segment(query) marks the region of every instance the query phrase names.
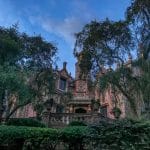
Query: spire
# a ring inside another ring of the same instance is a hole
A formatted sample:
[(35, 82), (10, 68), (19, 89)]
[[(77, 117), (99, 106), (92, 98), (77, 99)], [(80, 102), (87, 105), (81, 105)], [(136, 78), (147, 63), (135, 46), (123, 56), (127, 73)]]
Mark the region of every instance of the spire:
[(67, 62), (63, 62), (63, 69), (65, 69), (66, 71)]

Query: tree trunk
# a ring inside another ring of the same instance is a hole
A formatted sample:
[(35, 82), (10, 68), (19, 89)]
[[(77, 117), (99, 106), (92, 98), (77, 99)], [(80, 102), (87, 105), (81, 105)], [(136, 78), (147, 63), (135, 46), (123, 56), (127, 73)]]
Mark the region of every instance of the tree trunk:
[(9, 119), (18, 109), (27, 105), (32, 102), (29, 101), (23, 104), (21, 104), (17, 106), (8, 114), (7, 115), (5, 118), (5, 122), (7, 122)]

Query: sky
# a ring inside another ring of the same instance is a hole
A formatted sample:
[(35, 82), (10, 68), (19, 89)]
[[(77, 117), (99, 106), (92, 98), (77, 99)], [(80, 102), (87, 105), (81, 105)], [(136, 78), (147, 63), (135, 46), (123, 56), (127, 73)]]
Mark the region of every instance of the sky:
[(131, 0), (0, 0), (0, 26), (9, 27), (13, 24), (18, 23), (20, 31), (28, 33), (30, 35), (39, 34), (46, 40), (55, 44), (58, 48), (58, 54), (57, 54), (59, 58), (57, 62), (59, 68), (61, 69), (63, 61), (67, 61), (67, 68), (72, 74), (74, 77), (75, 65), (76, 60), (73, 55), (73, 51), (75, 40), (74, 34), (81, 31), (85, 24), (86, 24), (93, 20), (97, 20), (98, 21), (103, 20), (106, 18), (117, 21), (117, 20), (124, 19), (125, 15), (125, 10), (130, 4)]

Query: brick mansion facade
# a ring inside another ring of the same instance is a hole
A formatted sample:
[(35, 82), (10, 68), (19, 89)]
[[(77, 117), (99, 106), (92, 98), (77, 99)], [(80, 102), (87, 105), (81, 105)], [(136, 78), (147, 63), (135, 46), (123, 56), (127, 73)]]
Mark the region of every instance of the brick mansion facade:
[[(54, 94), (50, 96), (47, 95), (43, 97), (43, 102), (44, 100), (47, 105), (46, 107), (45, 105), (45, 109), (43, 112), (43, 120), (47, 122), (55, 125), (55, 123), (57, 124), (62, 123), (67, 124), (72, 121), (77, 120), (81, 121), (92, 122), (99, 121), (100, 118), (107, 118), (114, 119), (115, 117), (113, 112), (112, 111), (114, 107), (115, 107), (119, 108), (121, 112), (119, 117), (121, 118), (130, 117), (133, 115), (129, 105), (125, 99), (122, 95), (123, 94), (119, 94), (118, 97), (117, 104), (115, 101), (114, 94), (110, 86), (105, 92), (102, 92), (98, 84), (100, 83), (92, 84), (91, 85), (91, 80), (89, 75), (82, 75), (81, 77), (81, 70), (79, 66), (80, 56), (79, 56), (76, 64), (75, 65), (75, 78), (73, 78), (67, 69), (67, 62), (64, 62), (63, 65), (62, 69), (55, 69), (54, 74), (56, 79), (55, 86), (55, 94)], [(24, 117), (26, 118), (31, 117), (35, 117), (36, 113), (33, 108), (31, 104), (30, 104), (17, 111), (17, 112), (14, 117)], [(98, 76), (102, 76), (104, 73), (108, 71), (108, 69), (104, 69), (100, 72), (99, 72)], [(130, 58), (127, 64), (130, 68), (131, 62)]]

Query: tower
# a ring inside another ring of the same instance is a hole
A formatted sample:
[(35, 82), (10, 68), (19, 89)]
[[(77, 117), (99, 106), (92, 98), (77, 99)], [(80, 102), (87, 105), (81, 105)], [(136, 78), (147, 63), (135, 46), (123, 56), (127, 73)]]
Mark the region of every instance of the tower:
[(80, 61), (82, 58), (82, 53), (81, 53), (77, 55), (77, 63), (75, 65), (75, 95), (76, 97), (80, 97), (84, 98), (82, 97), (87, 97), (88, 93), (88, 83), (87, 78), (88, 80), (88, 75), (85, 75), (84, 72), (83, 74), (81, 69), (80, 66)]

